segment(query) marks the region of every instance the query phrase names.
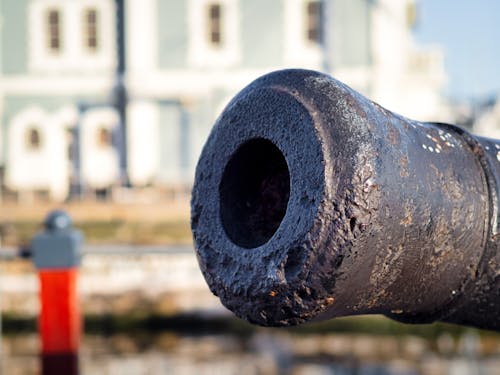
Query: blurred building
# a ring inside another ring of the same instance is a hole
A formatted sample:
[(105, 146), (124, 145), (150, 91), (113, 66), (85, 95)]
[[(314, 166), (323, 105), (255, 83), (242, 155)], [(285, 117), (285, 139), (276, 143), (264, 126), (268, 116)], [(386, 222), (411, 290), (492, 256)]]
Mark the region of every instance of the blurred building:
[[(128, 175), (132, 186), (151, 186), (181, 189), (190, 185), (198, 155), (216, 117), (234, 94), (255, 78), (272, 70), (294, 67), (307, 68), (328, 72), (391, 110), (421, 120), (440, 120), (443, 116), (441, 92), (445, 78), (440, 48), (417, 48), (412, 39), (412, 29), (417, 17), (415, 0), (125, 0), (125, 52), (123, 80), (128, 94), (126, 114)], [(119, 119), (112, 93), (117, 84), (118, 46), (116, 0), (0, 0), (0, 163), (4, 174), (3, 189), (21, 195), (25, 192), (43, 192), (56, 201), (68, 197), (72, 180), (82, 184), (87, 192), (107, 192), (117, 184), (120, 174)]]

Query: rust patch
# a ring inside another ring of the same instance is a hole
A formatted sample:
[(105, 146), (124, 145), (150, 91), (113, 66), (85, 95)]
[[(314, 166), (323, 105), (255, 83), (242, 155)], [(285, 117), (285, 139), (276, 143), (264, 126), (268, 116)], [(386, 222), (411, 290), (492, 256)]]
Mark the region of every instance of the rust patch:
[(410, 209), (406, 205), (405, 210), (405, 217), (401, 220), (400, 224), (404, 225), (406, 227), (412, 224), (413, 220), (412, 213)]
[(393, 145), (396, 145), (400, 143), (400, 136), (399, 132), (394, 128), (395, 127), (389, 126), (388, 131), (388, 138), (389, 142)]
[(410, 215), (406, 216), (405, 217), (401, 222), (401, 224), (405, 226), (406, 227), (412, 224), (412, 216)]
[(401, 165), (400, 172), (400, 176), (404, 178), (410, 177), (409, 176), (408, 163), (408, 159), (406, 156), (402, 156), (399, 161), (400, 161), (400, 167)]

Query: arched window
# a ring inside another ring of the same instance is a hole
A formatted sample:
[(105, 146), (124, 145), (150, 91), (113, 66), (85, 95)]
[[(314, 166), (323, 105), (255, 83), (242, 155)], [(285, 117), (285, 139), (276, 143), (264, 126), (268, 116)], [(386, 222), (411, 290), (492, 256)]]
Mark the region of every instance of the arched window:
[(99, 148), (103, 148), (110, 147), (112, 144), (112, 137), (110, 129), (104, 126), (102, 126), (98, 128), (97, 135), (97, 142), (96, 142)]
[(27, 130), (26, 134), (26, 138), (25, 142), (26, 144), (26, 148), (31, 151), (36, 151), (40, 149), (41, 147), (41, 138), (40, 131), (35, 127), (31, 127)]

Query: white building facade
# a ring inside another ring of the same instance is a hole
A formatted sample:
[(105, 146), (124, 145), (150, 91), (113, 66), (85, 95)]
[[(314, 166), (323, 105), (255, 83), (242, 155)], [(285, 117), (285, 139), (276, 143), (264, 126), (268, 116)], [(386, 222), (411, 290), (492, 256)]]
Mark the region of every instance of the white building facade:
[[(443, 120), (443, 103), (440, 93), (445, 81), (441, 51), (437, 48), (419, 49), (413, 44), (411, 30), (415, 8), (415, 0), (125, 0), (125, 29), (126, 69), (124, 80), (128, 92), (127, 123), (128, 172), (132, 186), (190, 186), (198, 156), (216, 117), (235, 93), (260, 75), (283, 68), (304, 68), (326, 71), (389, 109), (419, 120)], [(74, 172), (74, 128), (79, 123), (79, 156), (82, 182), (89, 191), (105, 190), (115, 186), (119, 178), (119, 156), (114, 142), (118, 124), (118, 116), (110, 101), (116, 70), (116, 5), (114, 0), (0, 0), (0, 164), (4, 169), (4, 188), (12, 192), (45, 191), (54, 200), (66, 200)], [(88, 110), (78, 111), (85, 104)]]

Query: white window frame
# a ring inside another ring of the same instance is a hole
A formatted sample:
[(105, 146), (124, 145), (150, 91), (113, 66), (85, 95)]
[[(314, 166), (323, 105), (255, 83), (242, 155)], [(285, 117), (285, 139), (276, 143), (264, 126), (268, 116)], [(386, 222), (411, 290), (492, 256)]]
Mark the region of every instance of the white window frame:
[[(321, 44), (309, 41), (307, 34), (307, 4), (310, 0), (284, 0), (285, 14), (285, 60), (287, 65), (292, 66), (300, 66), (314, 68), (321, 68), (323, 61), (323, 52)], [(323, 5), (323, 12), (325, 10)]]
[[(29, 6), (28, 14), (29, 36), (28, 41), (29, 67), (32, 72), (47, 72), (58, 73), (64, 71), (86, 71), (95, 72), (96, 70), (111, 69), (115, 66), (115, 27), (114, 4), (112, 0), (82, 0), (76, 1), (54, 0), (33, 0)], [(61, 49), (55, 53), (48, 47), (47, 42), (49, 36), (46, 22), (47, 12), (53, 9), (59, 10)], [(83, 19), (84, 12), (90, 8), (97, 10), (98, 50), (91, 50), (84, 44), (86, 31)]]
[[(77, 43), (79, 50), (79, 61), (76, 63), (87, 69), (114, 69), (116, 60), (115, 54), (116, 50), (115, 42), (116, 38), (116, 21), (115, 16), (116, 12), (113, 0), (79, 0), (77, 10), (79, 19), (78, 26), (80, 34)], [(97, 13), (97, 50), (90, 50), (84, 43), (84, 38), (86, 33), (85, 26), (82, 21), (84, 13), (89, 9), (95, 9)]]
[[(66, 8), (62, 1), (53, 1), (43, 0), (41, 1), (35, 1), (30, 4), (29, 9), (28, 26), (29, 30), (28, 47), (30, 68), (34, 70), (46, 70), (50, 69), (55, 70), (60, 69), (64, 66), (63, 63), (67, 58), (69, 44), (67, 39), (68, 35), (67, 31), (68, 23), (66, 17)], [(57, 10), (59, 13), (60, 22), (59, 29), (60, 48), (57, 52), (48, 47), (48, 41), (50, 37), (47, 22), (48, 11)]]
[(86, 112), (81, 121), (81, 161), (82, 175), (85, 182), (91, 188), (96, 189), (107, 188), (111, 186), (117, 181), (119, 174), (119, 165), (118, 154), (115, 148), (111, 146), (107, 147), (103, 147), (98, 142), (99, 132), (101, 128), (107, 128), (112, 135), (118, 125), (118, 115), (114, 108), (106, 107), (102, 108), (92, 109)]
[[(188, 64), (193, 67), (225, 67), (237, 64), (241, 59), (240, 20), (240, 15), (237, 0), (189, 0), (188, 7)], [(220, 4), (222, 16), (221, 29), (221, 35), (222, 43), (219, 45), (214, 45), (210, 40), (208, 18), (208, 6), (215, 3)]]

